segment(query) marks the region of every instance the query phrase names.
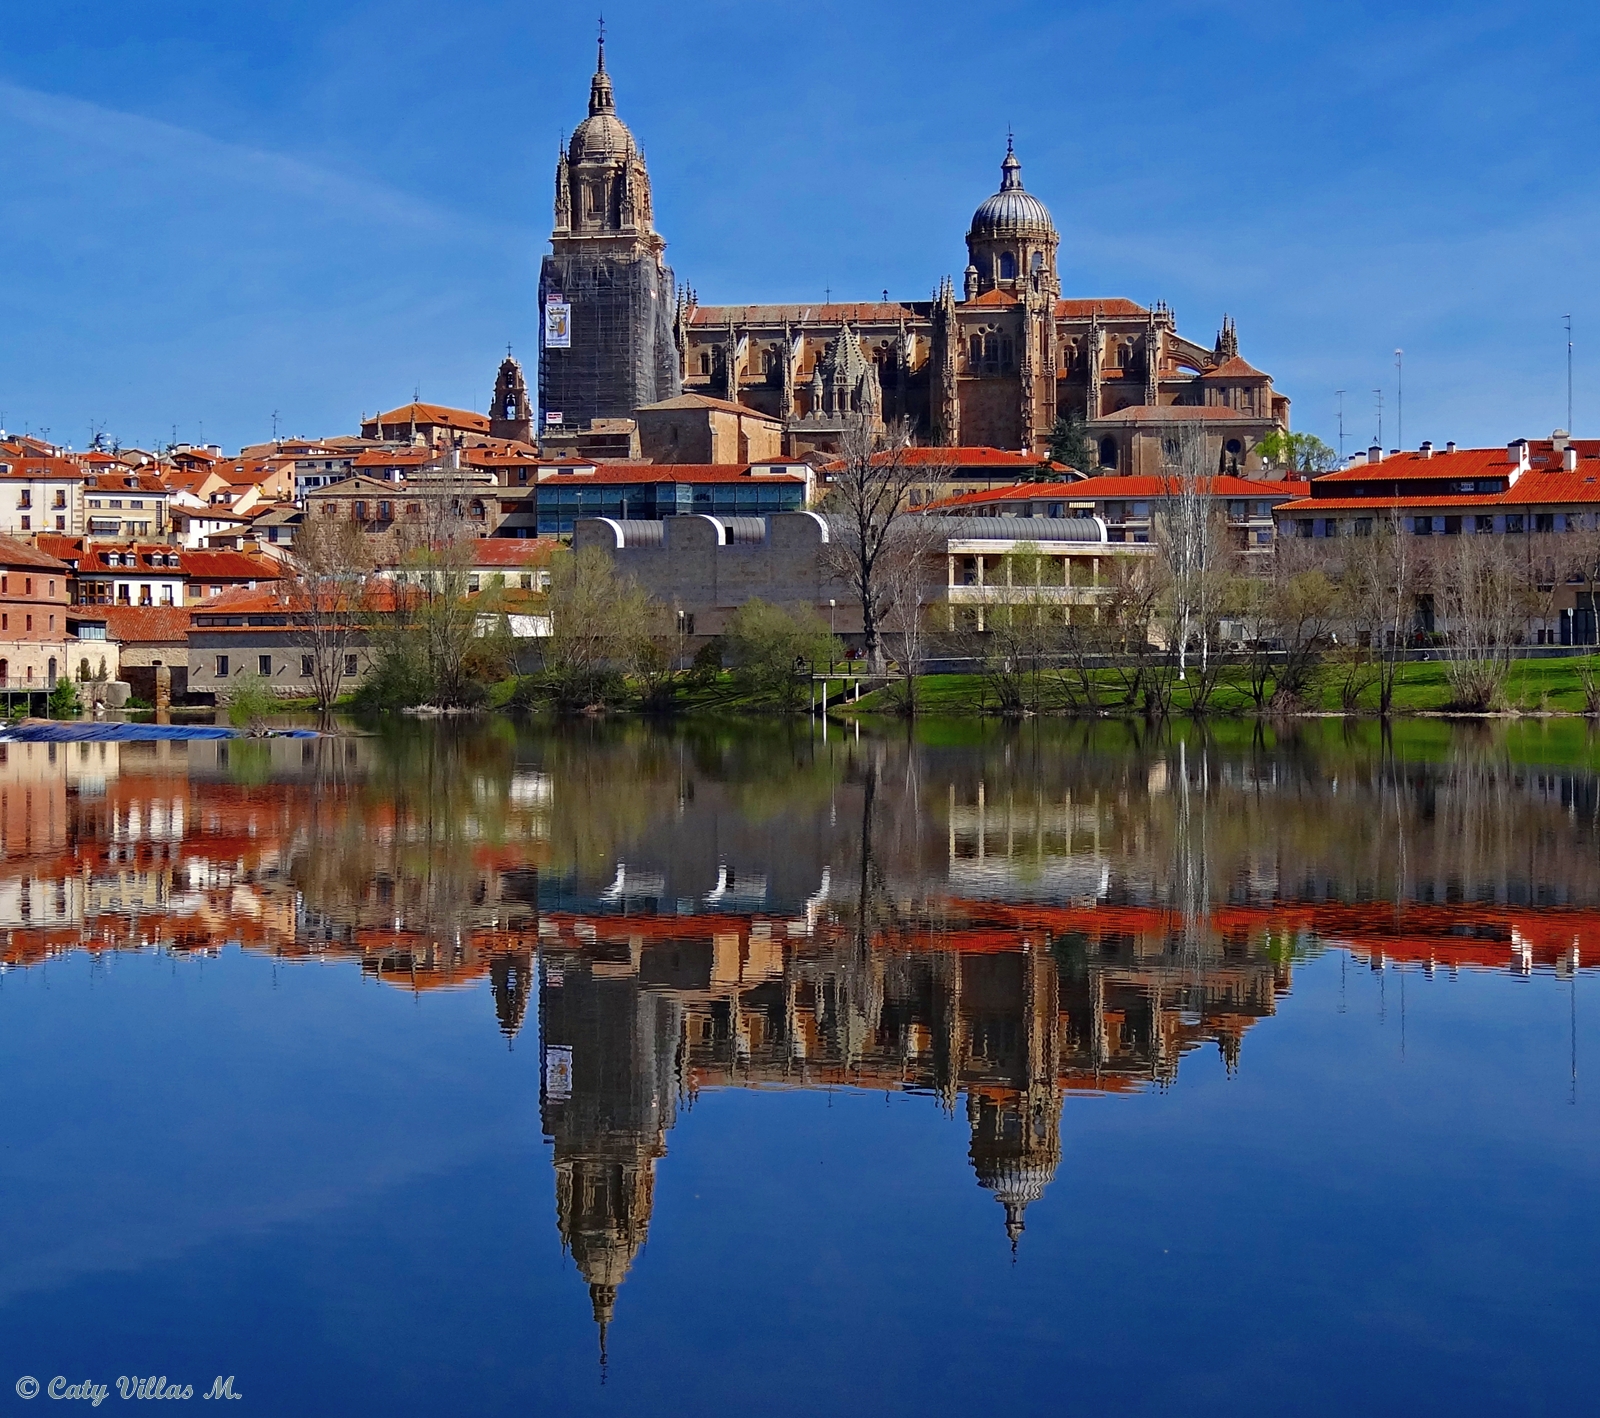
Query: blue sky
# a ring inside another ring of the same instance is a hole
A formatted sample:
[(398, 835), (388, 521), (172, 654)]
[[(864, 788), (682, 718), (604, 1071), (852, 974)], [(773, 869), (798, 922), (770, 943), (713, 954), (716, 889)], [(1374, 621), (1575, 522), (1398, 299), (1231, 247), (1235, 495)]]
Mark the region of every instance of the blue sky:
[[(707, 301), (927, 296), (942, 274), (960, 275), (970, 211), (996, 186), (1007, 124), (1014, 126), (1026, 182), (1057, 218), (1064, 293), (1168, 300), (1188, 335), (1209, 342), (1226, 310), (1237, 319), (1243, 352), (1294, 399), (1294, 425), (1336, 440), (1335, 390), (1345, 388), (1347, 449), (1375, 433), (1373, 389), (1386, 389), (1385, 443), (1396, 444), (1394, 348), (1405, 347), (1404, 439), (1492, 444), (1566, 422), (1564, 313), (1575, 322), (1575, 432), (1600, 436), (1600, 255), (1595, 251), (1598, 11), (1573, 5), (947, 4), (612, 4), (605, 6), (619, 110), (645, 148), (671, 264)], [(0, 347), (0, 420), (82, 447), (94, 425), (130, 444), (170, 438), (238, 444), (282, 433), (353, 433), (361, 413), (411, 397), (484, 408), (506, 342), (533, 356), (535, 274), (548, 232), (557, 137), (584, 114), (596, 23), (584, 7), (474, 0), (281, 0), (233, 7), (183, 0), (68, 0), (8, 8), (0, 81), (0, 178), (11, 201), (0, 235), (0, 281), (9, 317)]]

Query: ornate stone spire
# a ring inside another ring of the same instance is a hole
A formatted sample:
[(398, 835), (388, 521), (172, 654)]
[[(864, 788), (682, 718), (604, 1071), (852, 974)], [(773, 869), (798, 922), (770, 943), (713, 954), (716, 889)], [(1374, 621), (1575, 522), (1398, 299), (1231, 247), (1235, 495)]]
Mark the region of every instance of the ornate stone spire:
[(591, 82), (591, 91), (588, 110), (591, 117), (604, 113), (615, 113), (615, 107), (610, 78), (605, 68), (605, 36), (602, 22), (598, 43), (597, 68)]

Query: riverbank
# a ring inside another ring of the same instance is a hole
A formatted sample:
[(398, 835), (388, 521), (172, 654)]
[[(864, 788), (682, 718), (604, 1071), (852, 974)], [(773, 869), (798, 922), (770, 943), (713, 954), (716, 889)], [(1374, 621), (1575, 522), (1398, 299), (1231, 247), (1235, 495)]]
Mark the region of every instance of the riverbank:
[[(916, 688), (917, 713), (934, 715), (997, 714), (1004, 712), (1003, 695), (1020, 687), (1028, 712), (1069, 716), (1096, 714), (1116, 716), (1144, 714), (1146, 702), (1128, 675), (1112, 671), (1094, 671), (1087, 684), (1072, 672), (1048, 670), (1002, 688), (993, 676), (977, 673), (920, 676)], [(1600, 656), (1579, 658), (1519, 660), (1512, 662), (1496, 713), (1580, 715), (1594, 712), (1583, 675), (1600, 675)], [(1398, 670), (1390, 713), (1405, 716), (1473, 712), (1460, 707), (1443, 661), (1403, 663)], [(1302, 699), (1289, 710), (1277, 705), (1273, 713), (1320, 714), (1375, 714), (1380, 707), (1377, 683), (1364, 684), (1355, 695), (1347, 693), (1348, 670), (1333, 663), (1314, 670)], [(1203, 710), (1207, 717), (1256, 718), (1263, 712), (1253, 696), (1247, 667), (1229, 666), (1219, 671)], [(859, 702), (842, 707), (845, 712), (876, 713), (901, 712), (905, 690), (893, 684), (863, 694)], [(1186, 715), (1194, 712), (1199, 676), (1192, 675), (1186, 680), (1169, 680), (1169, 713)]]

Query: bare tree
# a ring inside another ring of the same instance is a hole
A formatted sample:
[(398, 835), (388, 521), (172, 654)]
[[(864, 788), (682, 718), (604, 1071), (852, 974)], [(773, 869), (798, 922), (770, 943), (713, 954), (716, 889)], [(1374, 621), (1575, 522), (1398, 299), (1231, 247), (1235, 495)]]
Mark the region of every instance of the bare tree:
[(331, 728), (334, 705), (342, 694), (349, 675), (349, 660), (366, 641), (370, 612), (367, 593), (368, 578), (373, 566), (373, 547), (357, 522), (346, 517), (308, 518), (296, 538), (290, 561), (287, 598), (294, 643), (305, 652), (302, 656), (316, 704), (320, 728)]
[(1439, 562), (1439, 585), (1443, 595), (1450, 646), (1446, 670), (1458, 708), (1483, 710), (1495, 707), (1502, 698), (1512, 659), (1524, 636), (1531, 606), (1527, 572), (1527, 549), (1513, 544), (1510, 537), (1478, 534), (1453, 538), (1454, 546)]
[(930, 615), (930, 575), (941, 563), (949, 532), (941, 518), (912, 516), (900, 519), (886, 542), (879, 566), (884, 586), (882, 630), (893, 642), (900, 678), (896, 693), (901, 711), (912, 716), (917, 711), (918, 683), (926, 657)]
[(1161, 478), (1162, 500), (1156, 531), (1169, 577), (1178, 679), (1187, 678), (1189, 646), (1197, 638), (1202, 671), (1210, 668), (1210, 625), (1218, 575), (1222, 568), (1225, 535), (1212, 511), (1212, 477), (1204, 427), (1182, 423), (1175, 436), (1167, 441)]
[(909, 497), (912, 486), (939, 475), (937, 469), (913, 460), (908, 429), (903, 422), (877, 434), (864, 416), (847, 424), (840, 446), (840, 466), (834, 474), (822, 507), (831, 516), (829, 541), (825, 544), (824, 561), (831, 573), (846, 584), (859, 601), (862, 609), (863, 647), (873, 674), (883, 673), (884, 651), (881, 637), (890, 591), (890, 545), (900, 524), (909, 514)]
[(1405, 662), (1415, 620), (1418, 586), (1426, 569), (1414, 551), (1396, 512), (1390, 509), (1356, 521), (1353, 535), (1340, 539), (1340, 574), (1341, 615), (1348, 637), (1369, 655), (1375, 670), (1379, 713), (1386, 717), (1391, 713), (1400, 667)]
[(575, 551), (563, 550), (553, 559), (548, 603), (552, 625), (543, 649), (547, 688), (559, 709), (580, 709), (604, 699), (609, 682), (619, 677), (641, 633), (648, 634), (659, 614), (645, 593), (632, 582), (618, 577), (610, 558), (601, 549), (590, 547)]

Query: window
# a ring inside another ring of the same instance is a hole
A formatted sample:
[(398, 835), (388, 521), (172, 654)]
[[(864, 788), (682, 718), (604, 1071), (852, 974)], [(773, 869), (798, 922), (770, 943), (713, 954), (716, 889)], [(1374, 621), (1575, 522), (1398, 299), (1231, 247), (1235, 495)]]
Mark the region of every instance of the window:
[(1412, 520), (1414, 535), (1431, 535), (1435, 529), (1433, 525), (1434, 519), (1430, 516), (1414, 516)]
[(1297, 534), (1299, 537), (1308, 539), (1313, 536), (1313, 519), (1297, 519), (1296, 524)]
[(104, 505), (100, 499), (89, 499), (88, 506), (91, 509), (99, 509)]
[(1117, 465), (1117, 446), (1115, 440), (1108, 436), (1101, 440), (1099, 450), (1100, 466), (1114, 469)]
[(1354, 535), (1360, 537), (1371, 536), (1373, 531), (1373, 519), (1368, 517), (1354, 519)]
[(215, 659), (215, 673), (218, 678), (225, 678), (229, 676), (229, 657), (226, 655), (217, 655)]
[(212, 585), (208, 587), (207, 594), (210, 596), (218, 596), (224, 588), (220, 585)]
[(468, 592), (474, 594), (480, 592), (480, 577), (477, 573), (468, 576), (467, 588)]
[(31, 489), (23, 489), (19, 494), (18, 505), (19, 509), (31, 508), (32, 504), (31, 499)]
[(260, 655), (258, 658), (258, 672), (263, 676), (270, 676), (272, 673), (272, 660), (270, 655)]
[(9, 630), (9, 614), (5, 613), (0, 613), (0, 630)]
[(130, 509), (138, 509), (142, 510), (144, 507), (144, 503), (142, 499), (130, 499), (127, 504)]
[(356, 520), (363, 521), (367, 520), (367, 503), (363, 500), (358, 500), (354, 502), (353, 513)]
[(695, 617), (693, 613), (679, 611), (677, 617), (679, 634), (686, 636), (693, 636), (695, 632)]
[(1449, 535), (1459, 535), (1462, 530), (1462, 517), (1455, 515), (1446, 515), (1444, 519), (1444, 534)]
[(1015, 279), (1017, 272), (1017, 264), (1015, 255), (1010, 252), (1001, 253), (999, 266), (1001, 279)]
[(53, 579), (48, 582), (48, 593), (50, 598), (54, 598), (56, 594), (56, 583)]
[(302, 655), (300, 665), (301, 678), (309, 679), (313, 677), (314, 673), (314, 664), (313, 657), (309, 655)]
[(25, 515), (20, 517), (20, 530), (27, 531), (31, 529), (31, 518)]
[(119, 603), (124, 604), (131, 604), (129, 583), (115, 583), (117, 588), (116, 593), (116, 598)]
[(64, 532), (66, 528), (66, 520), (64, 516), (57, 516), (55, 519), (55, 529), (59, 532)]
[(31, 632), (33, 629), (33, 616), (29, 613), (25, 618), (25, 630)]
[(1505, 531), (1509, 534), (1521, 534), (1524, 530), (1524, 514), (1507, 514), (1505, 518)]
[(146, 583), (140, 586), (138, 604), (143, 607), (150, 607), (153, 603), (152, 588), (150, 584)]
[(65, 493), (63, 490), (56, 490), (54, 494), (53, 507), (58, 509), (65, 508), (66, 504)]
[(354, 676), (358, 674), (358, 656), (355, 654), (346, 654), (344, 658), (344, 674), (347, 676)]
[(1492, 514), (1482, 514), (1474, 516), (1474, 530), (1478, 533), (1492, 533), (1494, 529), (1494, 518)]
[(391, 503), (387, 501), (380, 501), (378, 504), (378, 517), (380, 521), (387, 521), (391, 519)]
[(1535, 532), (1540, 533), (1552, 533), (1555, 529), (1555, 519), (1553, 514), (1547, 513), (1535, 514)]

